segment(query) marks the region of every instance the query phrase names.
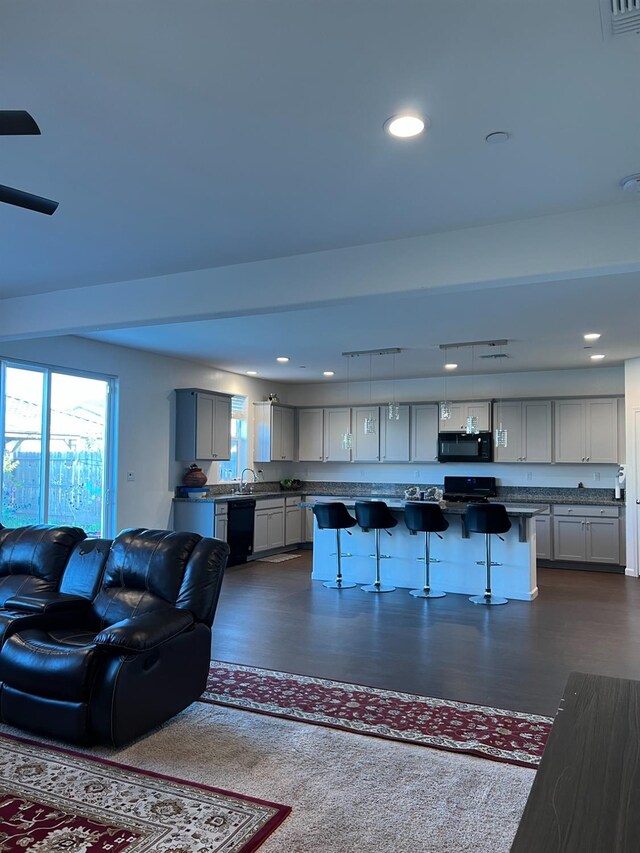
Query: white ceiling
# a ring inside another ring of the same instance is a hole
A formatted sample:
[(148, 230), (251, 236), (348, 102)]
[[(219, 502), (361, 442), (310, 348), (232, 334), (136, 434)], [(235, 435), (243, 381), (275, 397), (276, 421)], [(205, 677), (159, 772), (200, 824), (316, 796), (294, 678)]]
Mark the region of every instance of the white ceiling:
[[(41, 126), (42, 137), (0, 138), (0, 182), (59, 200), (61, 206), (52, 218), (0, 204), (0, 299), (148, 277), (608, 205), (639, 204), (620, 193), (619, 178), (640, 170), (640, 39), (633, 34), (613, 39), (601, 25), (601, 0), (485, 0), (476, 3), (435, 0), (169, 0), (57, 0), (0, 0), (0, 70), (4, 83), (0, 108), (29, 110)], [(481, 362), (483, 372), (584, 366), (580, 335), (594, 326), (603, 333), (608, 365), (639, 354), (638, 297), (640, 277), (631, 275), (536, 286), (535, 295), (522, 287), (460, 294), (373, 297), (347, 305), (248, 317), (102, 332), (100, 339), (211, 362), (231, 370), (258, 369), (264, 377), (313, 382), (323, 368), (345, 373), (341, 351), (396, 345), (407, 349), (395, 363), (402, 376), (428, 375), (439, 370), (441, 342), (498, 337), (510, 338), (509, 361)], [(382, 132), (384, 119), (406, 107), (427, 113), (432, 128), (423, 138), (400, 143)], [(505, 145), (486, 145), (485, 134), (504, 129), (513, 136)], [(284, 349), (293, 361), (283, 368), (272, 361)], [(382, 359), (375, 369), (381, 377), (391, 368)]]

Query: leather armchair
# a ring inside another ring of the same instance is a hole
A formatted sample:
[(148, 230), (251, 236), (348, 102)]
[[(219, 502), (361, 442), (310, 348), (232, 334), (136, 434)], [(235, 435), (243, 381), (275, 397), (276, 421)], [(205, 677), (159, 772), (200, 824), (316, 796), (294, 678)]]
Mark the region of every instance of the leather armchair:
[(199, 697), (205, 688), (210, 662), (211, 629), (229, 549), (226, 543), (189, 533), (138, 529), (122, 532), (111, 544), (98, 592), (88, 601), (69, 583), (67, 607), (58, 612), (38, 613), (39, 624), (13, 632), (0, 652), (0, 717), (4, 722), (72, 742), (123, 744), (175, 715)]

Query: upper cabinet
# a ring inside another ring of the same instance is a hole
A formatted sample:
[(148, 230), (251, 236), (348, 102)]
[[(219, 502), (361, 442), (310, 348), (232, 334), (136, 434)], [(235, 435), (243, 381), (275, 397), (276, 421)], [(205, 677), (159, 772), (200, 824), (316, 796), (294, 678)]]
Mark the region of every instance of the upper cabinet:
[(565, 462), (614, 463), (618, 461), (618, 400), (614, 398), (562, 399), (555, 402), (555, 462)]
[(398, 405), (399, 419), (389, 419), (387, 406), (380, 407), (380, 458), (382, 462), (410, 462), (410, 405), (405, 405)]
[(298, 461), (324, 461), (324, 409), (320, 408), (298, 409)]
[(455, 402), (450, 404), (451, 408), (451, 417), (445, 420), (439, 419), (439, 432), (460, 432), (466, 429), (467, 418), (474, 415), (478, 420), (477, 427), (479, 431), (489, 431), (491, 428), (490, 411), (491, 405), (489, 401)]
[(437, 462), (438, 450), (438, 431), (439, 409), (437, 403), (411, 405), (411, 443), (410, 447), (411, 457), (410, 461), (419, 462)]
[(499, 462), (552, 462), (552, 405), (550, 401), (537, 400), (514, 401), (510, 400), (494, 404), (494, 426), (496, 430), (501, 427), (507, 431), (507, 447), (497, 446), (494, 449), (494, 461)]
[(295, 409), (270, 402), (259, 402), (254, 404), (254, 462), (291, 461), (295, 459)]
[(221, 394), (199, 389), (176, 389), (176, 426), (175, 459), (181, 461), (199, 460), (204, 461), (230, 460), (231, 395)]
[(337, 462), (350, 462), (352, 450), (344, 447), (343, 440), (344, 433), (351, 433), (351, 409), (347, 407), (329, 408), (324, 410), (324, 461)]
[[(380, 460), (380, 408), (375, 406), (367, 407), (353, 407), (352, 412), (352, 461), (363, 462), (372, 462)], [(369, 419), (374, 423), (372, 432), (365, 432), (365, 424)]]

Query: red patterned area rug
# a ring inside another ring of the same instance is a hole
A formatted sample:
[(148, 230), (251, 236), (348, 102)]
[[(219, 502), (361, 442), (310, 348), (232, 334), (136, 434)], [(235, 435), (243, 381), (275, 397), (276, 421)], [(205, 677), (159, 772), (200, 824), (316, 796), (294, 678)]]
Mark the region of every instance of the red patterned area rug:
[(168, 853), (249, 853), (257, 849), (291, 811), (288, 807), (153, 773), (28, 740), (2, 734), (0, 738), (0, 852), (27, 851), (31, 853), (130, 853), (148, 851)]
[(203, 701), (335, 728), (457, 752), (467, 753), (494, 760), (529, 767), (538, 766), (552, 723), (552, 718), (439, 699), (216, 661), (212, 661), (207, 688), (201, 699)]

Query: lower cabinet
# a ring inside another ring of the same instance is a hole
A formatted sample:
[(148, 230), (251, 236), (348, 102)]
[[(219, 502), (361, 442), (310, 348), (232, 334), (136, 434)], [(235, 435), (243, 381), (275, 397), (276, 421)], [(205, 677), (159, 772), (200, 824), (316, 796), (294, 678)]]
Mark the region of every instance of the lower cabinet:
[(299, 505), (300, 497), (290, 498), (285, 499), (285, 543), (287, 546), (292, 545), (296, 545), (303, 541), (302, 530), (302, 511)]
[(254, 523), (254, 553), (285, 546), (285, 514), (284, 499), (278, 500), (267, 500), (257, 502)]
[(620, 524), (617, 507), (555, 506), (554, 511), (554, 533), (553, 542), (554, 552), (553, 559), (557, 561), (572, 561), (616, 565), (620, 565), (621, 558), (620, 545)]
[(538, 559), (553, 560), (552, 523), (551, 515), (547, 512), (546, 514), (542, 514), (535, 516), (536, 532), (536, 556)]

